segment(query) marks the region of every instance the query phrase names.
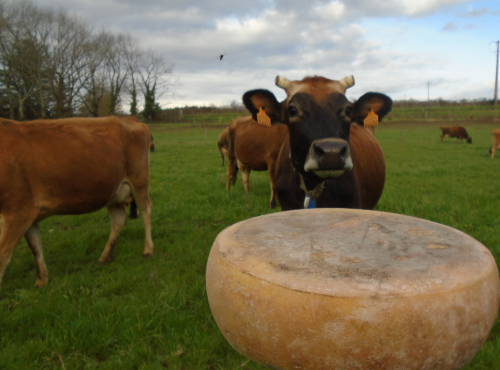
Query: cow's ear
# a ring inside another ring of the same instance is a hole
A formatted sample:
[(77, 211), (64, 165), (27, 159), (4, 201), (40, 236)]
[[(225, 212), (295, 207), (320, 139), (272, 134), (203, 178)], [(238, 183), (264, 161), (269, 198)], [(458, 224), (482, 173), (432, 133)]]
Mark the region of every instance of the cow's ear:
[(362, 125), (369, 114), (373, 114), (374, 113), (378, 116), (378, 120), (380, 120), (390, 112), (392, 108), (392, 100), (387, 96), (383, 94), (379, 93), (369, 92), (360, 97), (353, 105), (350, 114), (351, 119), (356, 122)]
[(273, 93), (267, 90), (263, 89), (256, 89), (258, 90), (247, 91), (243, 96), (243, 102), (247, 109), (251, 112), (253, 119), (257, 121), (257, 115), (262, 109), (270, 119), (272, 123), (281, 122), (282, 116), (282, 105), (278, 101)]

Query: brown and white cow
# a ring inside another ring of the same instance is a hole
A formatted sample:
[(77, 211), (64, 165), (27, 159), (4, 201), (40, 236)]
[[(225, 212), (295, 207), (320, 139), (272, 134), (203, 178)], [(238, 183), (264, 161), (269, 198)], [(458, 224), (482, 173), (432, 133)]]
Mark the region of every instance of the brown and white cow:
[(0, 236), (0, 284), (6, 267), (12, 256), (15, 247), (23, 235), (35, 257), (38, 275), (36, 285), (40, 287), (48, 282), (48, 274), (43, 255), (41, 238), (38, 222), (53, 215), (67, 215), (89, 213), (106, 207), (111, 219), (111, 233), (103, 252), (99, 259), (101, 263), (112, 260), (115, 245), (126, 219), (126, 204), (135, 203), (141, 212), (145, 229), (145, 243), (144, 256), (153, 255), (153, 243), (151, 235), (151, 202), (149, 196), (149, 152), (151, 135), (147, 126), (139, 121), (111, 116), (100, 118), (76, 118), (22, 122), (0, 119), (0, 213), (2, 221)]
[(240, 116), (230, 122), (229, 128), (230, 142), (228, 153), (227, 190), (229, 190), (231, 181), (234, 183), (234, 179), (237, 168), (241, 171), (246, 193), (249, 194), (249, 175), (252, 170), (259, 171), (269, 170), (271, 193), (270, 208), (276, 208), (276, 202), (275, 171), (276, 162), (281, 147), (287, 135), (288, 131), (286, 126), (278, 124), (268, 127), (257, 123), (257, 121), (250, 116)]
[(442, 126), (440, 127), (441, 131), (441, 134), (440, 139), (443, 144), (443, 138), (448, 137), (452, 138), (456, 137), (458, 143), (459, 139), (463, 144), (463, 139), (466, 139), (467, 144), (468, 143), (472, 143), (472, 139), (468, 134), (464, 127), (460, 126)]
[(500, 149), (500, 129), (494, 129), (491, 131), (492, 139), (492, 148), (490, 149), (490, 153), (493, 160), (494, 156), (494, 155), (497, 149)]
[(355, 84), (352, 75), (339, 81), (331, 80), (321, 77), (307, 77), (300, 81), (294, 81), (278, 76), (275, 83), (287, 92), (287, 99), (280, 104), (269, 90), (255, 90), (244, 93), (243, 102), (255, 118), (260, 110), (264, 111), (274, 124), (281, 122), (287, 126), (289, 133), (281, 148), (276, 168), (276, 184), (278, 200), (283, 210), (299, 209), (315, 203), (317, 207), (332, 207), (373, 209), (381, 196), (385, 180), (385, 162), (381, 148), (370, 130), (363, 128), (365, 119), (381, 119), (392, 109), (392, 100), (385, 95), (378, 93), (366, 93), (352, 105), (344, 95), (347, 88)]
[(218, 139), (218, 148), (222, 158), (222, 166), (226, 165), (225, 164), (225, 159), (227, 156), (230, 143), (229, 127), (226, 127), (221, 133)]

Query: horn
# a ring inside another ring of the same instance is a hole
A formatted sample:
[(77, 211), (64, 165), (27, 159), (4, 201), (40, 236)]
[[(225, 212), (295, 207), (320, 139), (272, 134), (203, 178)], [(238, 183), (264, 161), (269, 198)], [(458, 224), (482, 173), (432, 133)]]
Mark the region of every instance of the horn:
[(275, 80), (275, 84), (279, 87), (286, 90), (287, 89), (291, 86), (292, 83), (293, 82), (284, 77), (282, 77), (278, 75)]
[(351, 76), (348, 76), (339, 81), (343, 86), (347, 89), (355, 84), (354, 76), (353, 75), (349, 75)]

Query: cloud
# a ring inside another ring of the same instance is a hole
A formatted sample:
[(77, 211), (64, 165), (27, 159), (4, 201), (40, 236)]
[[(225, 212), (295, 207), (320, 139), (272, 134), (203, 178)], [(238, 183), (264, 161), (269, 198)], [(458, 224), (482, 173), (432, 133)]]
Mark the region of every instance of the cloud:
[(460, 16), (465, 18), (472, 17), (479, 17), (481, 16), (489, 13), (489, 8), (474, 9), (471, 5), (467, 9), (467, 11), (459, 14)]
[(456, 22), (449, 22), (444, 25), (446, 26), (443, 26), (442, 31), (454, 31), (458, 29), (458, 26), (454, 23)]
[[(168, 62), (174, 64), (174, 73), (180, 80), (182, 85), (175, 88), (176, 96), (163, 99), (164, 106), (211, 103), (226, 104), (234, 100), (239, 101), (244, 90), (261, 87), (274, 90), (274, 77), (279, 74), (291, 79), (301, 79), (306, 75), (321, 75), (338, 79), (354, 73), (357, 82), (352, 91), (353, 95), (369, 90), (397, 93), (404, 91), (418, 91), (424, 75), (432, 74), (434, 70), (444, 74), (443, 68), (451, 62), (428, 48), (439, 41), (432, 39), (440, 34), (448, 41), (458, 31), (477, 27), (471, 23), (465, 25), (459, 16), (468, 17), (488, 16), (498, 13), (487, 8), (475, 9), (466, 5), (473, 0), (339, 0), (313, 0), (306, 3), (302, 0), (241, 0), (235, 3), (224, 0), (102, 0), (83, 0), (71, 2), (64, 0), (33, 0), (39, 5), (47, 5), (53, 8), (64, 7), (90, 21), (97, 29), (104, 27), (113, 31), (127, 32), (137, 39), (142, 49), (150, 49), (163, 54)], [(435, 17), (444, 25), (439, 33), (440, 24), (429, 22), (431, 14), (447, 14), (450, 18)], [(221, 54), (226, 54), (222, 61), (217, 57)], [(417, 43), (427, 44), (420, 48)]]
[(465, 25), (458, 25), (454, 22), (449, 22), (440, 30), (445, 31), (451, 31), (451, 32), (459, 30), (469, 30), (473, 29), (478, 28), (478, 26), (474, 24), (470, 23)]

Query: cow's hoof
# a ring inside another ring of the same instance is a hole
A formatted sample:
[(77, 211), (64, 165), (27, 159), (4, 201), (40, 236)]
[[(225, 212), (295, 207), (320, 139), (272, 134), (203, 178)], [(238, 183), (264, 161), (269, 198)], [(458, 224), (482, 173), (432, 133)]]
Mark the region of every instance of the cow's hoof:
[(48, 279), (47, 280), (37, 279), (36, 283), (35, 284), (36, 288), (40, 288), (38, 289), (45, 287), (47, 285)]
[(152, 257), (153, 254), (151, 253), (145, 253), (142, 255), (144, 259)]
[(113, 261), (114, 259), (114, 257), (108, 257), (104, 258), (100, 258), (98, 261), (98, 264), (102, 264), (101, 265), (109, 263)]

